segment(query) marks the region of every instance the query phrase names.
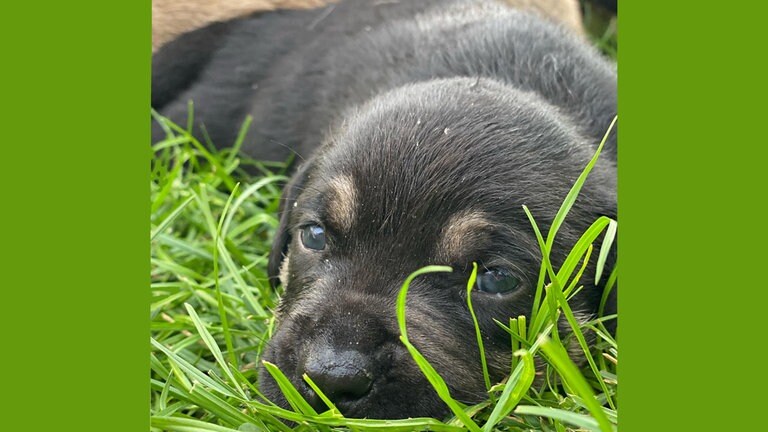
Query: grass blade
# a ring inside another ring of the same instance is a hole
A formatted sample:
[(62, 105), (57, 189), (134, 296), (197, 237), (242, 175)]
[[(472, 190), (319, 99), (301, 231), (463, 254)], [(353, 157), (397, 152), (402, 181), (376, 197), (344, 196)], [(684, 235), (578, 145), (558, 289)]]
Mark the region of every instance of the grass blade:
[[(219, 263), (218, 257), (220, 248), (218, 247), (221, 237), (221, 228), (232, 200), (239, 186), (238, 182), (233, 189), (227, 200), (221, 215), (215, 232), (213, 254), (214, 278), (216, 296), (217, 300), (217, 306), (222, 326), (226, 346), (229, 358), (231, 364), (236, 368), (238, 364), (233, 345), (223, 298), (220, 287), (218, 262)], [(232, 378), (234, 383), (234, 376)]]
[(584, 415), (560, 409), (550, 407), (532, 406), (523, 405), (525, 406), (519, 406), (515, 409), (515, 413), (521, 415), (532, 415), (554, 419), (570, 424), (579, 428), (595, 431), (602, 431), (598, 423), (594, 418)]
[(561, 345), (556, 344), (548, 339), (542, 343), (541, 348), (567, 385), (572, 389), (580, 396), (599, 426), (599, 430), (603, 432), (608, 432), (613, 431), (613, 427), (602, 408), (596, 399), (593, 391), (578, 369), (573, 363)]
[(200, 319), (193, 307), (186, 302), (184, 305), (192, 321), (205, 344), (213, 355), (224, 374), (229, 378), (232, 385), (240, 394), (243, 399), (247, 399), (247, 397), (233, 375), (228, 364), (226, 362), (222, 353), (213, 337), (208, 331)]
[[(472, 305), (472, 291), (475, 285), (477, 273), (477, 263), (473, 261), (473, 269), (468, 280), (466, 293), (467, 297), (467, 303), (470, 314), (473, 320), (477, 343), (479, 349), (483, 376), (486, 387), (486, 391), (490, 391), (491, 385), (490, 380), (482, 337), (478, 321)], [(491, 400), (494, 401), (493, 395), (491, 395)]]
[(167, 228), (179, 215), (190, 202), (194, 199), (194, 195), (188, 198), (181, 204), (167, 217), (151, 232), (150, 236), (150, 240), (153, 240), (157, 234), (161, 232)]
[(580, 324), (572, 311), (563, 293), (559, 291), (555, 291), (554, 293), (567, 320), (571, 328), (573, 334), (576, 338), (595, 377), (598, 381), (607, 399), (608, 404), (612, 409), (616, 408), (613, 402), (606, 384), (602, 378), (599, 369), (598, 369), (582, 331), (581, 332)]
[(302, 377), (318, 396), (326, 405), (329, 409), (333, 417), (338, 417), (343, 418), (343, 416), (333, 403), (315, 383), (311, 379), (308, 374), (304, 373)]
[(153, 416), (151, 419), (151, 426), (166, 431), (189, 432), (241, 432), (237, 429), (234, 429), (190, 418)]
[(161, 351), (173, 361), (183, 372), (194, 380), (226, 396), (234, 397), (236, 396), (233, 390), (222, 385), (213, 380), (196, 367), (188, 362), (172, 351), (158, 342), (153, 338), (151, 338), (150, 343), (157, 349)]
[(617, 222), (611, 219), (602, 244), (600, 250), (597, 263), (595, 279), (595, 285), (599, 284), (600, 279), (604, 269), (604, 267), (615, 237), (617, 229)]
[(408, 289), (413, 279), (420, 275), (433, 272), (451, 272), (453, 268), (445, 266), (427, 266), (412, 273), (407, 277), (400, 290), (397, 301), (397, 317), (399, 328), (401, 333), (400, 340), (405, 346), (424, 375), (433, 387), (441, 399), (450, 409), (459, 420), (472, 432), (480, 432), (481, 430), (477, 424), (467, 415), (462, 406), (450, 396), (449, 388), (443, 379), (416, 348), (411, 344), (407, 336), (407, 331), (405, 317), (405, 310), (407, 294)]
[(448, 266), (426, 266), (410, 274), (403, 283), (397, 299), (397, 309), (396, 309), (398, 325), (403, 338), (407, 339), (407, 332), (405, 318), (405, 309), (407, 293), (409, 287), (412, 281), (417, 277), (424, 274), (438, 272), (453, 272), (452, 268)]
[(316, 416), (317, 412), (312, 407), (301, 395), (295, 387), (276, 365), (267, 361), (263, 360), (262, 363), (270, 374), (273, 377), (289, 403), (294, 410), (305, 415)]
[(553, 221), (547, 236), (547, 242), (548, 250), (552, 248), (557, 231), (564, 221), (568, 213), (578, 197), (579, 193), (589, 174), (596, 163), (604, 145), (608, 138), (618, 118), (614, 117), (608, 128), (595, 153), (572, 187), (564, 200)]
[(515, 357), (521, 357), (522, 361), (518, 363), (517, 367), (509, 377), (502, 394), (483, 428), (483, 432), (490, 432), (493, 428), (502, 418), (506, 417), (509, 413), (520, 401), (527, 392), (534, 381), (535, 375), (535, 368), (532, 355), (528, 350), (521, 350), (514, 353)]

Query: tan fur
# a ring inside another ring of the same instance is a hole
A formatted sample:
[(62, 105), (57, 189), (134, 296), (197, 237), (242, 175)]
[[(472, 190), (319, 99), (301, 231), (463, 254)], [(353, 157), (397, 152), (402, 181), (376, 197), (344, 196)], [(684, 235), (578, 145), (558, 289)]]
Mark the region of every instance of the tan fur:
[(267, 11), (279, 9), (294, 9), (319, 7), (329, 2), (326, 0), (152, 0), (152, 46), (153, 52), (165, 43), (186, 32), (191, 31), (217, 21), (222, 21), (260, 11)]
[(290, 256), (290, 252), (288, 252), (283, 261), (280, 267), (279, 272), (279, 278), (281, 285), (285, 288), (286, 284), (288, 283), (289, 277), (288, 271), (289, 267)]
[(351, 230), (356, 216), (358, 201), (356, 189), (354, 184), (351, 178), (347, 176), (339, 176), (332, 179), (329, 183), (330, 200), (327, 205), (327, 209), (330, 220), (342, 230), (347, 231)]
[(515, 8), (532, 11), (551, 21), (562, 24), (566, 27), (580, 34), (584, 34), (581, 12), (578, 0), (501, 0)]
[[(315, 8), (334, 2), (331, 0), (152, 0), (152, 46), (153, 52), (165, 43), (186, 32), (200, 28), (212, 22), (223, 21), (256, 12), (283, 9)], [(581, 14), (577, 0), (501, 0), (513, 7), (533, 11), (548, 19), (562, 24), (579, 33), (583, 33)]]
[(481, 231), (485, 230), (493, 225), (485, 216), (484, 213), (469, 211), (454, 214), (444, 226), (437, 252), (437, 255), (449, 261), (461, 256), (467, 244), (471, 244), (474, 242)]

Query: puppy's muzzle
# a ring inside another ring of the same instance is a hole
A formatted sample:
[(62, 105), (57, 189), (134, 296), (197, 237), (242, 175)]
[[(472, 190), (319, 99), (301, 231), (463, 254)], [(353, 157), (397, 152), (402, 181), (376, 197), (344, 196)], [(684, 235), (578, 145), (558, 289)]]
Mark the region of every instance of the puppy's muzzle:
[[(370, 357), (356, 350), (339, 350), (326, 344), (322, 344), (318, 346), (313, 346), (305, 359), (303, 367), (304, 371), (312, 380), (334, 404), (346, 405), (364, 398), (371, 390), (373, 383), (372, 362)], [(309, 403), (318, 410), (323, 410), (326, 406), (316, 393), (310, 392)]]

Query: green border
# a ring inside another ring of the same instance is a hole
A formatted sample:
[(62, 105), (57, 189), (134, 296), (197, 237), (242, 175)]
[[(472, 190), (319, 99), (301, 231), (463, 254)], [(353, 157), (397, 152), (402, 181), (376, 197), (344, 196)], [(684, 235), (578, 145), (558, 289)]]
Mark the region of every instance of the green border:
[[(13, 3), (6, 5), (0, 36), (5, 41), (2, 74), (4, 118), (1, 181), (4, 199), (3, 315), (4, 355), (0, 357), (6, 401), (4, 425), (17, 429), (148, 430), (147, 342), (148, 222), (147, 184), (149, 120), (150, 2), (107, 3), (90, 1), (49, 5)], [(621, 320), (621, 429), (648, 430), (648, 425), (666, 425), (653, 430), (750, 430), (763, 410), (761, 395), (750, 395), (765, 387), (755, 346), (761, 346), (766, 291), (759, 276), (766, 238), (763, 222), (765, 135), (759, 128), (765, 123), (764, 32), (765, 6), (759, 3), (705, 5), (700, 2), (623, 2), (620, 7), (620, 126)]]
[(758, 430), (765, 410), (763, 390), (765, 386), (764, 359), (758, 353), (763, 346), (768, 288), (758, 275), (766, 266), (764, 215), (766, 159), (765, 116), (765, 4), (758, 2), (732, 4), (699, 2), (623, 1), (620, 8), (619, 97), (620, 126), (619, 173), (619, 201), (621, 288), (619, 297), (621, 354), (619, 407), (621, 430)]
[(2, 84), (3, 126), (2, 167), (3, 203), (2, 314), (3, 344), (2, 355), (3, 430), (77, 430), (144, 431), (149, 429), (148, 340), (149, 209), (148, 200), (150, 41), (150, 2), (115, 2), (92, 1), (37, 4), (12, 1), (4, 6), (2, 31), (3, 49)]

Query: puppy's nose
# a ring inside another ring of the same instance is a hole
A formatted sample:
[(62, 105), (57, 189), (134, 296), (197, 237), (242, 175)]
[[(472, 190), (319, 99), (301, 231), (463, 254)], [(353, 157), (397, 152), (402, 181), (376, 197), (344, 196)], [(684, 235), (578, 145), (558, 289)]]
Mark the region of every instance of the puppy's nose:
[[(305, 363), (305, 372), (331, 401), (335, 404), (346, 404), (362, 398), (369, 393), (372, 386), (373, 378), (371, 371), (371, 364), (367, 356), (355, 350), (336, 351), (328, 346), (310, 351)], [(324, 403), (313, 392), (310, 403), (317, 408), (325, 408)]]

